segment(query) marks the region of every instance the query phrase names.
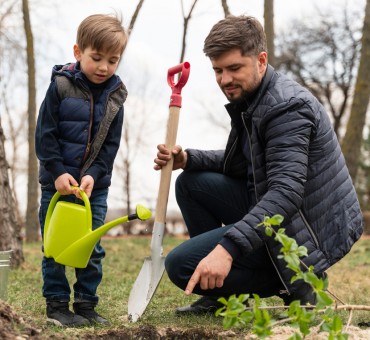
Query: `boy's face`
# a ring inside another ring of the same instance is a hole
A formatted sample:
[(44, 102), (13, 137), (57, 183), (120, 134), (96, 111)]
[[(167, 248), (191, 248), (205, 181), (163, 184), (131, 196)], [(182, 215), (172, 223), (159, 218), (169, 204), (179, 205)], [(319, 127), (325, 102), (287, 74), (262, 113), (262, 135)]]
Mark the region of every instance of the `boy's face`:
[(108, 52), (103, 52), (94, 50), (90, 47), (85, 48), (82, 52), (78, 46), (79, 45), (74, 45), (74, 55), (76, 60), (80, 62), (81, 69), (82, 71), (88, 79), (90, 81), (95, 84), (100, 84), (104, 82), (110, 78), (115, 72), (118, 66), (121, 55), (119, 52), (110, 51)]

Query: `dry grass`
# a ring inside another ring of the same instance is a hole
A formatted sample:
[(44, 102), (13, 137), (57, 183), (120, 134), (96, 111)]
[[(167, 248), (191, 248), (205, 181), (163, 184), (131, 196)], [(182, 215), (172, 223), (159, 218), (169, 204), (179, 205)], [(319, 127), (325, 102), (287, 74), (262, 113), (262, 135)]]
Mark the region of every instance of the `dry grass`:
[[(104, 279), (99, 289), (100, 303), (97, 311), (111, 320), (110, 327), (92, 327), (75, 330), (64, 330), (46, 325), (45, 308), (45, 302), (41, 294), (41, 244), (24, 245), (24, 250), (26, 261), (21, 268), (11, 270), (9, 277), (8, 302), (25, 320), (41, 330), (43, 337), (92, 339), (96, 337), (114, 338), (113, 334), (130, 334), (133, 339), (136, 331), (145, 329), (149, 338), (153, 338), (153, 326), (156, 335), (171, 332), (186, 334), (198, 334), (202, 330), (202, 338), (218, 338), (215, 334), (237, 338), (244, 337), (248, 330), (225, 333), (222, 327), (222, 320), (212, 315), (179, 317), (174, 314), (173, 310), (178, 306), (190, 303), (195, 300), (197, 296), (186, 297), (179, 289), (172, 285), (165, 274), (156, 293), (141, 320), (133, 325), (127, 319), (127, 302), (130, 290), (143, 263), (144, 257), (149, 255), (150, 239), (145, 237), (131, 237), (115, 239), (104, 239), (103, 244), (108, 255), (104, 261)], [(355, 245), (350, 254), (328, 271), (329, 277), (329, 290), (347, 304), (370, 305), (369, 283), (370, 271), (370, 240), (362, 239)], [(359, 311), (354, 313), (351, 325), (356, 325), (361, 321), (370, 321), (370, 312)], [(184, 238), (174, 238), (166, 236), (164, 242), (165, 254), (177, 244), (182, 242)], [(281, 304), (281, 300), (276, 297), (264, 299), (267, 305), (276, 305)], [(348, 312), (341, 312), (343, 323), (347, 322)], [(73, 269), (68, 267), (68, 275), (73, 284)]]

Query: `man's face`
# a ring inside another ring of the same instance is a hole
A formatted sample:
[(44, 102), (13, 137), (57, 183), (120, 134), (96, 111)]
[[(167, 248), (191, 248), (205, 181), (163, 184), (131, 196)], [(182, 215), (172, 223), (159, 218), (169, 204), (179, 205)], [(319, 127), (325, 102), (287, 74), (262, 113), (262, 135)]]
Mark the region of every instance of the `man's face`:
[(243, 98), (246, 95), (250, 95), (258, 88), (265, 73), (267, 65), (267, 52), (262, 52), (257, 56), (242, 56), (240, 49), (233, 49), (218, 56), (220, 57), (212, 58), (211, 61), (215, 74), (217, 83), (227, 98), (230, 102), (236, 102)]

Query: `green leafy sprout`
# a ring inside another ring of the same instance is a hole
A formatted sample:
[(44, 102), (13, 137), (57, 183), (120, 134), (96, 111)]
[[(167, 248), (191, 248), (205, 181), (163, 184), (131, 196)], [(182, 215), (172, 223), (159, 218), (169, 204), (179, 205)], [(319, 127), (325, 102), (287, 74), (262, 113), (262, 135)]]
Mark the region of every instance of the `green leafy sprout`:
[(316, 295), (317, 301), (316, 306), (301, 306), (298, 300), (291, 302), (285, 314), (283, 320), (274, 320), (270, 315), (268, 310), (261, 306), (261, 299), (257, 294), (253, 294), (254, 304), (250, 308), (248, 302), (249, 294), (233, 295), (226, 299), (222, 297), (218, 301), (225, 305), (216, 311), (216, 316), (223, 317), (223, 325), (224, 329), (251, 327), (251, 332), (262, 339), (272, 335), (272, 331), (273, 327), (280, 324), (289, 322), (290, 325), (298, 330), (288, 340), (295, 340), (302, 339), (308, 335), (312, 326), (316, 319), (320, 319), (320, 326), (318, 331), (327, 332), (329, 340), (343, 340), (348, 339), (348, 334), (342, 333), (343, 325), (339, 316), (334, 313), (333, 306), (334, 302), (327, 292), (328, 282), (327, 278), (319, 278), (314, 272), (314, 267), (306, 265), (300, 258), (307, 256), (307, 248), (303, 246), (299, 246), (295, 240), (286, 235), (284, 228), (278, 228), (284, 220), (283, 216), (279, 215), (275, 215), (271, 217), (265, 216), (263, 222), (259, 223), (256, 227), (264, 227), (267, 236), (272, 237), (282, 245), (280, 252), (281, 253), (278, 257), (286, 262), (286, 267), (292, 270), (294, 274), (291, 280), (292, 283), (298, 280), (302, 280), (310, 285)]

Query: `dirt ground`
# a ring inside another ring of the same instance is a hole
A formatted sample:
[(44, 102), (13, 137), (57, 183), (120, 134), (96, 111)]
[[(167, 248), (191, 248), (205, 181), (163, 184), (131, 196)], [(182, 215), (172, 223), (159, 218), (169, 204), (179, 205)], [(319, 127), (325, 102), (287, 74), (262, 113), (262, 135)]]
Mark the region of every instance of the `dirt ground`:
[[(247, 340), (258, 339), (256, 336), (237, 333), (233, 331), (215, 332), (207, 331), (203, 329), (197, 329), (181, 330), (173, 328), (157, 329), (150, 325), (144, 325), (134, 329), (124, 328), (117, 330), (109, 330), (98, 335), (90, 335), (78, 336), (79, 339), (91, 340), (100, 339), (108, 339), (112, 340), (119, 339), (162, 340), (189, 339), (195, 340), (208, 339), (243, 339)], [(24, 339), (41, 340), (49, 338), (42, 334), (42, 331), (36, 328), (26, 321), (11, 308), (11, 306), (0, 300), (0, 339), (7, 340), (20, 340)], [(351, 340), (366, 340), (370, 339), (370, 328), (366, 329), (362, 329), (351, 326), (347, 331)], [(281, 326), (274, 329), (274, 335), (268, 338), (268, 340), (281, 340), (286, 339), (294, 333), (294, 329), (288, 326)], [(324, 333), (319, 336), (317, 334), (305, 339), (323, 340), (328, 338)], [(53, 337), (55, 340), (59, 337)]]

